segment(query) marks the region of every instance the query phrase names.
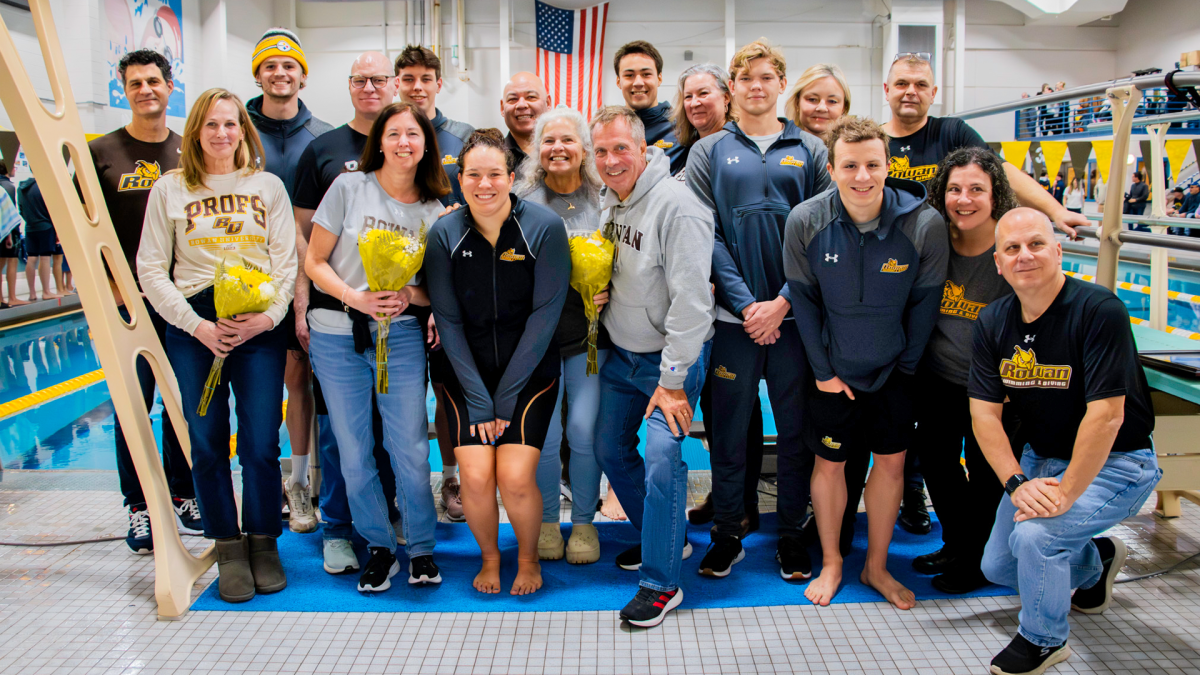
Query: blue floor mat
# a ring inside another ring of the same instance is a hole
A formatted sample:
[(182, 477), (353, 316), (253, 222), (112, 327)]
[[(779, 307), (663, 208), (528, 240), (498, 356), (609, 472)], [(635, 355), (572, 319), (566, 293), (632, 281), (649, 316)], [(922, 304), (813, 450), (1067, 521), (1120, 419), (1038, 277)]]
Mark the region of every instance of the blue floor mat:
[[(401, 557), (402, 572), (394, 578), (391, 590), (370, 596), (356, 591), (357, 574), (334, 576), (323, 571), (320, 533), (297, 535), (285, 530), (278, 543), (289, 584), (283, 592), (258, 596), (246, 603), (230, 604), (219, 599), (216, 581), (207, 588), (191, 609), (202, 611), (401, 612), (490, 612), (619, 610), (635, 595), (639, 573), (624, 571), (614, 564), (615, 555), (639, 541), (637, 532), (629, 523), (597, 523), (602, 544), (601, 561), (590, 565), (570, 565), (563, 560), (542, 562), (543, 589), (529, 596), (515, 597), (507, 594), (516, 572), (516, 541), (510, 526), (501, 524), (500, 541), (504, 561), (501, 576), (503, 593), (484, 596), (470, 585), (479, 568), (479, 550), (466, 524), (438, 523), (435, 556), (444, 579), (440, 586), (410, 587), (407, 583), (407, 560)], [(708, 526), (690, 526), (687, 535), (696, 552), (684, 562), (681, 586), (685, 591), (684, 608), (712, 608), (811, 604), (803, 595), (805, 584), (782, 581), (775, 558), (776, 514), (763, 514), (762, 529), (745, 539), (746, 557), (726, 579), (709, 579), (696, 573), (709, 541)], [(914, 591), (919, 600), (988, 596), (1015, 595), (1011, 589), (992, 585), (970, 594), (955, 596), (937, 592), (930, 584), (931, 577), (918, 574), (911, 567), (912, 558), (940, 547), (940, 527), (936, 523), (931, 534), (917, 537), (897, 528), (890, 551), (889, 568), (899, 581)], [(845, 561), (844, 583), (834, 603), (884, 602), (881, 595), (857, 580), (865, 560), (866, 514), (859, 514), (853, 552)], [(814, 557), (819, 572), (819, 549), (810, 549)], [(569, 536), (570, 524), (563, 524), (563, 538)], [(365, 562), (365, 550), (359, 550), (360, 561)]]

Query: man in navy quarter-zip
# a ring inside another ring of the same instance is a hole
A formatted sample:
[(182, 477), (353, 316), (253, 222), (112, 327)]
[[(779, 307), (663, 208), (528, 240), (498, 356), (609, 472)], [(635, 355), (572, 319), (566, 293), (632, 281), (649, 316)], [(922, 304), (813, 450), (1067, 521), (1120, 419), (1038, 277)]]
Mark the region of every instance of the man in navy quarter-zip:
[(826, 149), (817, 138), (776, 115), (776, 102), (786, 87), (786, 63), (780, 49), (758, 40), (737, 51), (730, 65), (734, 101), (740, 118), (697, 142), (690, 152), (686, 174), (687, 184), (716, 215), (713, 273), (718, 311), (711, 361), (712, 395), (724, 414), (712, 421), (713, 498), (715, 509), (712, 546), (699, 567), (702, 575), (724, 578), (745, 555), (739, 539), (746, 535), (754, 502), (745, 492), (745, 473), (759, 468), (747, 466), (746, 432), (758, 395), (758, 382), (765, 374), (773, 409), (789, 413), (776, 416), (778, 431), (780, 541), (777, 555), (783, 579), (809, 579), (812, 565), (801, 538), (813, 458), (801, 439), (802, 414), (809, 370), (793, 316), (783, 261), (783, 234), (786, 217), (793, 207), (830, 187)]
[(395, 73), (398, 82), (397, 87), (402, 101), (414, 104), (426, 115), (434, 126), (441, 163), (450, 180), (452, 192), (441, 199), (444, 204), (464, 203), (458, 175), (457, 159), (474, 128), (469, 124), (447, 118), (436, 106), (436, 98), (443, 86), (440, 58), (428, 47), (408, 45), (395, 60)]
[(624, 45), (617, 50), (613, 62), (617, 77), (617, 84), (628, 107), (634, 111), (644, 126), (647, 145), (662, 149), (670, 161), (670, 175), (678, 174), (686, 165), (688, 149), (679, 143), (675, 135), (670, 103), (657, 101), (657, 91), (662, 82), (663, 59), (657, 49), (649, 42), (638, 40)]
[(945, 221), (926, 201), (925, 188), (914, 181), (888, 178), (888, 135), (871, 119), (846, 116), (837, 121), (827, 134), (828, 171), (838, 186), (792, 209), (786, 222), (784, 264), (797, 324), (814, 377), (809, 393), (805, 441), (816, 457), (812, 478), (812, 498), (824, 556), (821, 572), (804, 593), (815, 604), (827, 606), (841, 585), (842, 557), (839, 548), (841, 524), (846, 507), (846, 458), (852, 453), (873, 452), (874, 466), (865, 490), (869, 525), (867, 559), (861, 578), (900, 610), (915, 607), (915, 595), (887, 572), (887, 552), (902, 496), (905, 451), (915, 425), (909, 385), (936, 321), (947, 271), (948, 245)]

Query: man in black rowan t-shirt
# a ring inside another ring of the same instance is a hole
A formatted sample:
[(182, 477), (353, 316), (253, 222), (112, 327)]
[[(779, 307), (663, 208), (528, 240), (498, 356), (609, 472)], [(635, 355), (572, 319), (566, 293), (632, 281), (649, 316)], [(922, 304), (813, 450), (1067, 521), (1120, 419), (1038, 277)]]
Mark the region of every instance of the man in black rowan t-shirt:
[[(88, 146), (100, 183), (100, 187), (125, 258), (136, 280), (136, 259), (150, 190), (161, 176), (179, 165), (181, 137), (166, 127), (167, 104), (174, 87), (170, 65), (167, 59), (153, 50), (143, 49), (124, 54), (117, 68), (133, 115), (131, 123), (90, 142)], [(163, 414), (163, 466), (182, 533), (202, 534), (200, 513), (196, 500), (190, 467), (182, 452), (172, 422)], [(118, 474), (130, 521), (126, 543), (135, 554), (152, 554), (153, 544), (146, 500), (121, 428), (121, 420), (114, 420)], [(137, 359), (137, 372), (147, 410), (154, 404), (155, 379), (149, 364), (143, 359)], [(160, 340), (165, 343), (166, 323), (149, 303), (142, 303)], [(129, 314), (122, 305), (120, 312), (128, 320)]]
[[(1017, 589), (1022, 597), (1018, 635), (992, 662), (992, 673), (1034, 673), (1068, 658), (1069, 611), (1102, 613), (1111, 600), (1113, 583), (1125, 560), (1126, 546), (1114, 536), (1096, 537), (1142, 507), (1160, 476), (1152, 444), (1154, 412), (1125, 306), (1110, 290), (1063, 275), (1062, 250), (1048, 218), (1033, 209), (1019, 208), (1005, 214), (996, 227), (996, 265), (1015, 292), (986, 306), (973, 330), (973, 358), (968, 388), (974, 430), (981, 449), (1010, 497), (1002, 498), (981, 567), (988, 580)], [(1015, 407), (1026, 443), (1019, 464), (1000, 420), (1005, 398)]]

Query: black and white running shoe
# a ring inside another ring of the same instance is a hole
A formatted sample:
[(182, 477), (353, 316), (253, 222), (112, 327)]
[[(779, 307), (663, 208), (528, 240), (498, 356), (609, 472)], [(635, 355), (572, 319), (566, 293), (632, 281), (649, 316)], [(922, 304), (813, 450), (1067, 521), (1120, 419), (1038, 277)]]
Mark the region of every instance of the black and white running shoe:
[(733, 565), (745, 559), (745, 551), (737, 537), (733, 536), (714, 536), (707, 552), (700, 564), (699, 574), (706, 576), (721, 578), (728, 576)]
[[(639, 571), (642, 562), (641, 545), (639, 544), (617, 555), (616, 560), (617, 565), (623, 569), (631, 571)], [(693, 548), (690, 542), (686, 542), (682, 552), (681, 559), (686, 560), (693, 554)]]
[(1123, 566), (1127, 556), (1127, 548), (1123, 541), (1115, 537), (1099, 537), (1093, 539), (1100, 555), (1103, 567), (1099, 581), (1091, 588), (1075, 590), (1071, 600), (1071, 608), (1082, 613), (1091, 614), (1100, 614), (1106, 610), (1112, 599), (1113, 585), (1118, 574)]
[(431, 554), (416, 557), (410, 560), (408, 584), (440, 584), (442, 580), (438, 566), (434, 562)]
[(178, 530), (183, 534), (202, 535), (203, 531), (201, 516), (197, 500), (193, 498), (184, 499), (172, 496), (172, 502), (176, 518)]
[(641, 586), (634, 599), (630, 601), (620, 613), (620, 618), (635, 626), (642, 627), (655, 627), (663, 621), (667, 613), (680, 605), (683, 598), (682, 588), (671, 591), (659, 591)]
[(780, 574), (783, 579), (791, 581), (799, 581), (811, 579), (812, 569), (811, 558), (801, 539), (790, 537), (781, 537), (779, 541), (776, 558), (780, 565)]
[(1049, 667), (1067, 660), (1071, 654), (1071, 650), (1065, 642), (1061, 645), (1049, 647), (1041, 647), (1030, 642), (1018, 633), (1003, 651), (992, 660), (990, 672), (994, 675), (1042, 675)]
[(393, 552), (381, 547), (371, 547), (369, 551), (371, 556), (358, 583), (358, 590), (364, 592), (381, 592), (390, 588), (391, 584), (390, 579), (400, 571), (400, 565)]
[(147, 508), (144, 504), (130, 507), (128, 512), (129, 526), (126, 542), (131, 551), (136, 554), (144, 555), (153, 553), (153, 545), (151, 525)]

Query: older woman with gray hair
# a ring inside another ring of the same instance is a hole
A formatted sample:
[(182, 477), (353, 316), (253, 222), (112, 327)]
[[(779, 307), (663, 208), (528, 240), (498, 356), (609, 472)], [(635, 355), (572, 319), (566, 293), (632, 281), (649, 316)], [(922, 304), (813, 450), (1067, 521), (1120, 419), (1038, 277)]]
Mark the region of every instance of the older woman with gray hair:
[[(729, 86), (730, 77), (725, 69), (715, 64), (698, 64), (688, 68), (680, 75), (675, 99), (671, 114), (678, 142), (688, 148), (701, 138), (719, 131), (728, 122), (737, 120), (732, 104), (732, 96)], [(682, 179), (683, 171), (678, 175)]]
[[(599, 377), (586, 377), (588, 323), (581, 294), (570, 288), (555, 336), (562, 359), (562, 385), (559, 389), (560, 403), (565, 395), (567, 405), (565, 436), (570, 448), (569, 468), (572, 503), (572, 532), (565, 545), (559, 525), (559, 504), (561, 467), (560, 446), (563, 434), (561, 416), (554, 414), (543, 448), (538, 470), (538, 484), (543, 496), (543, 522), (538, 547), (541, 560), (561, 559), (565, 555), (570, 564), (596, 563), (600, 554), (598, 535), (592, 523), (598, 504), (601, 472), (592, 448), (599, 403)], [(529, 155), (517, 170), (521, 178), (513, 190), (518, 197), (546, 206), (562, 217), (568, 236), (590, 235), (600, 228), (599, 192), (602, 185), (595, 164), (587, 122), (579, 112), (561, 105), (538, 118)], [(598, 339), (598, 364), (602, 366), (612, 342), (601, 324)], [(600, 306), (607, 301), (607, 290), (593, 299)]]

